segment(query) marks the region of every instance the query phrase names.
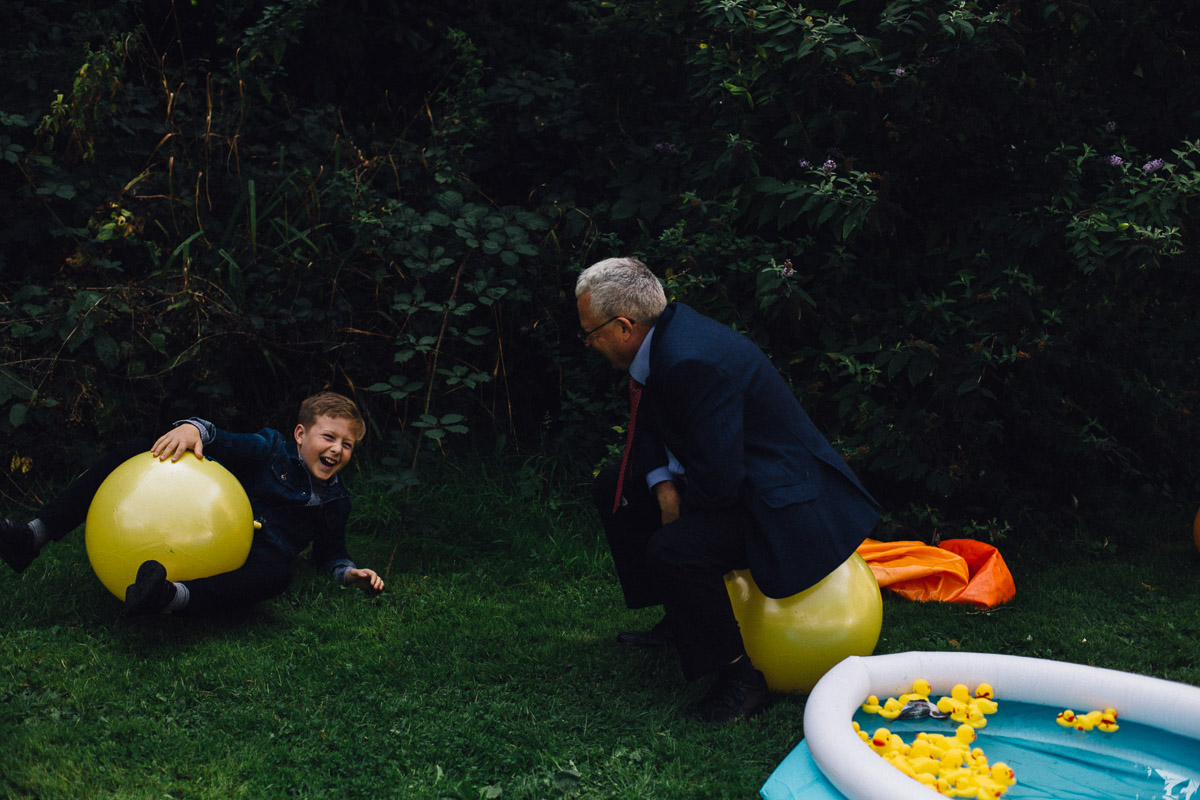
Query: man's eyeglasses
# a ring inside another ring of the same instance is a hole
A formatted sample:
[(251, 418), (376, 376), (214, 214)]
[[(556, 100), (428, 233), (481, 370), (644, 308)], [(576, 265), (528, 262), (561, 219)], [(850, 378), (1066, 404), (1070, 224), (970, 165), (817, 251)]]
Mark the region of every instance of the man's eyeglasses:
[(619, 319), (623, 319), (627, 321), (631, 324), (637, 324), (632, 320), (619, 314), (614, 317), (610, 317), (589, 331), (580, 331), (580, 341), (586, 344), (591, 341), (596, 332), (609, 323), (613, 323)]

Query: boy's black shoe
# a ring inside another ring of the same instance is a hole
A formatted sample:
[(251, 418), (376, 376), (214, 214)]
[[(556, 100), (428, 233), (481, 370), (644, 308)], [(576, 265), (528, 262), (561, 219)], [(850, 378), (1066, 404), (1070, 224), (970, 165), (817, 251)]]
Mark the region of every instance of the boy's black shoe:
[(695, 720), (718, 725), (753, 716), (767, 707), (770, 693), (763, 674), (747, 664), (747, 670), (733, 670), (726, 668), (719, 671), (716, 680), (706, 696), (691, 708), (689, 714)]
[(177, 594), (174, 584), (167, 580), (165, 567), (157, 561), (147, 560), (140, 565), (134, 583), (126, 588), (124, 616), (132, 618), (155, 614), (164, 611)]
[(0, 518), (0, 558), (6, 563), (17, 573), (23, 572), (39, 553), (34, 544), (34, 534), (28, 525), (15, 522), (7, 518)]

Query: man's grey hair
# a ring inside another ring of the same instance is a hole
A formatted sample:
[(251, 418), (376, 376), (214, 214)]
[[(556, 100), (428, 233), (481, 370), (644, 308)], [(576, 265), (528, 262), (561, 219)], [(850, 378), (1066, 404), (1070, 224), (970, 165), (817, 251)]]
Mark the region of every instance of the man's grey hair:
[(592, 310), (596, 316), (604, 318), (622, 316), (640, 324), (654, 326), (667, 304), (665, 292), (660, 282), (644, 263), (634, 258), (625, 257), (607, 259), (594, 264), (583, 271), (576, 281), (575, 293), (577, 298), (589, 293)]

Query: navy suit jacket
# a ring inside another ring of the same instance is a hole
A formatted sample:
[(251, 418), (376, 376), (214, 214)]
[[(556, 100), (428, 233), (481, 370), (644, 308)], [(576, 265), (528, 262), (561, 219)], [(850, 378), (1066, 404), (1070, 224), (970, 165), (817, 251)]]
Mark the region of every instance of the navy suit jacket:
[(747, 338), (681, 304), (670, 303), (656, 325), (650, 345), (650, 373), (640, 402), (634, 470), (641, 476), (667, 463), (666, 446), (685, 468), (683, 514), (742, 506), (754, 522), (746, 543), (750, 570), (763, 594), (780, 599), (809, 588), (842, 564), (872, 531), (879, 520), (875, 501), (817, 428), (763, 352)]

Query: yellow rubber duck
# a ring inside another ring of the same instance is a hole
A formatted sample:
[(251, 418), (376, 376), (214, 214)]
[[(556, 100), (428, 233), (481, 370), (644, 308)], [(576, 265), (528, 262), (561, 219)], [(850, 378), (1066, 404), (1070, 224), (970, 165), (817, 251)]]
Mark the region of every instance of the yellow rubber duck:
[(942, 697), (936, 704), (939, 711), (949, 715), (952, 720), (962, 723), (968, 719), (971, 697), (967, 688), (964, 684), (957, 684), (952, 688), (951, 695)]
[(982, 748), (976, 747), (970, 751), (966, 757), (966, 767), (977, 774), (988, 774), (990, 770), (988, 759)]
[(977, 797), (979, 788), (978, 780), (977, 776), (965, 771), (958, 774), (951, 780), (949, 796), (960, 797)]
[(937, 786), (939, 780), (945, 780), (939, 778), (936, 774), (926, 773), (917, 773), (915, 776), (916, 780), (936, 791), (940, 791)]
[(956, 730), (954, 739), (951, 740), (955, 747), (957, 747), (967, 752), (970, 750), (970, 744), (976, 740), (977, 736), (974, 728), (966, 724), (959, 726)]
[(889, 720), (897, 718), (900, 714), (904, 707), (904, 703), (902, 703), (896, 698), (887, 698), (878, 713), (882, 717)]
[(1016, 781), (1014, 772), (1003, 762), (998, 762), (986, 776), (977, 777), (978, 797), (982, 800), (994, 800), (1004, 794)]
[(947, 737), (941, 734), (924, 731), (917, 733), (910, 748), (910, 755), (925, 755), (939, 760), (949, 747), (949, 741)]
[(928, 757), (933, 758), (937, 752), (928, 737), (928, 733), (922, 732), (917, 734), (910, 746), (910, 758)]
[(889, 739), (882, 753), (886, 757), (906, 757), (909, 751), (909, 746), (900, 735), (893, 733)]
[(1056, 720), (1057, 724), (1064, 727), (1074, 727), (1076, 716), (1074, 711), (1069, 708), (1058, 714)]
[(998, 784), (1006, 788), (1016, 784), (1016, 779), (1015, 772), (1004, 762), (996, 762), (993, 766), (990, 775), (991, 779)]
[(936, 706), (941, 713), (949, 715), (952, 719), (957, 715), (965, 715), (965, 706), (949, 696), (943, 696), (937, 701)]
[(876, 714), (881, 710), (881, 706), (876, 695), (869, 695), (865, 702), (862, 704), (861, 708), (864, 713)]
[(889, 753), (898, 752), (907, 754), (908, 746), (899, 735), (891, 733), (888, 729), (881, 727), (875, 731), (868, 743), (874, 751), (885, 756)]
[(902, 705), (914, 700), (928, 700), (932, 689), (930, 683), (924, 679), (918, 679), (913, 684), (911, 692), (902, 695), (898, 698)]
[(969, 771), (965, 766), (966, 760), (966, 754), (964, 750), (955, 748), (948, 750), (943, 754), (939, 760), (938, 774), (950, 780), (960, 772)]
[(913, 772), (917, 775), (923, 774), (936, 776), (940, 772), (942, 765), (941, 760), (924, 755), (913, 756), (911, 749), (907, 761)]
[(1098, 729), (1105, 732), (1115, 732), (1120, 727), (1117, 723), (1117, 713), (1114, 709), (1108, 708), (1102, 713), (1100, 721), (1097, 725)]
[(994, 699), (993, 690), (990, 684), (982, 683), (976, 688), (973, 703), (984, 714), (994, 714), (998, 709), (998, 704)]
[(957, 751), (965, 758), (966, 754), (970, 752), (970, 746), (976, 737), (975, 729), (965, 723), (957, 727), (954, 737), (948, 737), (942, 734), (925, 732), (918, 734), (918, 739), (923, 738), (930, 749), (930, 757), (941, 758), (949, 752)]
[(901, 753), (897, 751), (893, 751), (884, 755), (884, 759), (890, 763), (901, 772), (916, 780), (917, 774), (912, 767), (908, 759)]
[(985, 713), (975, 705), (968, 706), (966, 717), (961, 721), (975, 728), (982, 728), (987, 725), (987, 721)]

